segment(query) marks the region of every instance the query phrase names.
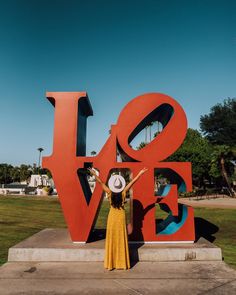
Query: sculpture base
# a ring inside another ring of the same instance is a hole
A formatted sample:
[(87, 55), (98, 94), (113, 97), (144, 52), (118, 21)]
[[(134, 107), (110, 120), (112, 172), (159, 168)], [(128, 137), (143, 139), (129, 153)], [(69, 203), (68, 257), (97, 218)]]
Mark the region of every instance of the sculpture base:
[[(25, 262), (34, 261), (49, 262), (56, 261), (65, 262), (72, 261), (76, 262), (81, 261), (95, 261), (99, 262), (104, 260), (104, 245), (105, 240), (100, 235), (100, 241), (98, 236), (98, 240), (87, 243), (73, 243), (71, 240), (67, 229), (45, 229), (10, 248), (8, 255), (8, 261), (12, 262), (14, 261)], [(148, 243), (131, 243), (129, 244), (131, 260), (136, 261), (206, 261), (218, 261), (222, 260), (222, 253), (220, 248), (214, 245), (203, 238), (200, 238), (195, 244), (175, 243), (156, 244)]]

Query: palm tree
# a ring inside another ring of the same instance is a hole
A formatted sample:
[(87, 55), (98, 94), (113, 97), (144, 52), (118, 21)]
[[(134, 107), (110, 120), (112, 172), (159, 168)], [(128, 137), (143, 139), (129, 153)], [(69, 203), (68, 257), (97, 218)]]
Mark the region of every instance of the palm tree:
[(149, 142), (151, 142), (152, 138), (151, 140), (152, 135), (151, 130), (153, 123), (152, 121), (148, 126), (149, 128)]
[(153, 136), (154, 138), (160, 134), (161, 132), (162, 126), (160, 122), (158, 121), (154, 122), (157, 124), (157, 130), (154, 134)]
[(147, 143), (147, 132), (148, 126), (145, 126), (145, 141), (143, 142)]
[(152, 137), (151, 128), (153, 126), (153, 122), (151, 122), (146, 126), (145, 127), (145, 139), (144, 143), (146, 143), (147, 145), (148, 141), (148, 128), (149, 130), (149, 141), (150, 143), (152, 139), (150, 138)]
[(39, 157), (38, 166), (38, 170), (40, 168), (41, 156), (41, 154), (44, 149), (40, 147), (41, 148), (36, 149), (39, 151)]
[(225, 145), (220, 145), (222, 146), (216, 146), (214, 151), (212, 155), (218, 161), (220, 165), (221, 174), (226, 184), (227, 185), (231, 196), (233, 197), (235, 196), (235, 192), (231, 185), (229, 177), (227, 171), (225, 167), (225, 159), (228, 158), (232, 157), (232, 153), (231, 148)]
[(160, 123), (161, 122), (157, 121), (157, 134), (161, 133), (160, 132)]

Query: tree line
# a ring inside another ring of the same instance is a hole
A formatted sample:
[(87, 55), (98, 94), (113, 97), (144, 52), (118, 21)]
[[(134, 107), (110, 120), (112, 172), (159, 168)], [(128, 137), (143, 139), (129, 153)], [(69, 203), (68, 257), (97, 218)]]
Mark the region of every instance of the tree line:
[(31, 175), (34, 174), (47, 174), (50, 178), (51, 176), (50, 171), (46, 169), (42, 169), (41, 167), (37, 167), (36, 164), (30, 165), (22, 164), (19, 166), (15, 166), (5, 163), (1, 163), (0, 166), (0, 184), (7, 184), (15, 182), (18, 182), (29, 181)]

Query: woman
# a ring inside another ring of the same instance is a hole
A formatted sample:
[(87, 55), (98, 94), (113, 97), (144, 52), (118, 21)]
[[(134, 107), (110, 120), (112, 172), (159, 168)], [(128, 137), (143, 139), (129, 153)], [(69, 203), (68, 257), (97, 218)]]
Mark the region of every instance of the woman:
[(128, 242), (124, 204), (126, 197), (126, 193), (139, 178), (143, 174), (147, 171), (147, 168), (143, 168), (133, 180), (127, 185), (125, 185), (125, 181), (123, 177), (117, 174), (111, 176), (108, 182), (108, 186), (100, 180), (96, 173), (94, 169), (88, 168), (89, 171), (102, 186), (103, 190), (107, 193), (110, 204), (110, 209), (107, 221), (106, 239), (105, 250), (105, 254), (104, 267), (109, 270), (116, 269), (130, 269), (130, 264)]

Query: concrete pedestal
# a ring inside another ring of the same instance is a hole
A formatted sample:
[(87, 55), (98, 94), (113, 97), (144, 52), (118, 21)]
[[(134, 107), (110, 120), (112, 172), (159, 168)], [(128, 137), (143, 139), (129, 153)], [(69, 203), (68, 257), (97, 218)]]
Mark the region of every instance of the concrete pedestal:
[[(38, 233), (19, 243), (9, 249), (8, 260), (10, 262), (33, 262), (31, 261), (50, 262), (56, 261), (61, 262), (84, 262), (88, 261), (93, 262), (100, 262), (104, 260), (104, 239), (99, 240), (84, 244), (77, 244), (72, 242), (67, 229), (44, 229)], [(222, 261), (222, 254), (221, 249), (201, 237), (197, 243), (191, 244), (178, 243), (164, 244), (130, 244), (130, 259), (136, 261), (164, 262), (173, 261)]]

